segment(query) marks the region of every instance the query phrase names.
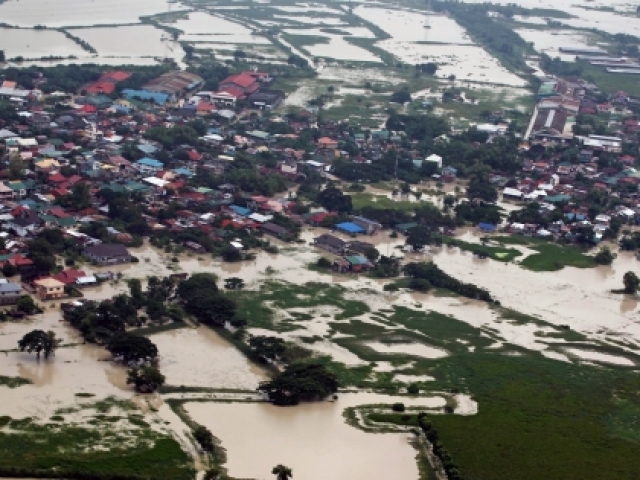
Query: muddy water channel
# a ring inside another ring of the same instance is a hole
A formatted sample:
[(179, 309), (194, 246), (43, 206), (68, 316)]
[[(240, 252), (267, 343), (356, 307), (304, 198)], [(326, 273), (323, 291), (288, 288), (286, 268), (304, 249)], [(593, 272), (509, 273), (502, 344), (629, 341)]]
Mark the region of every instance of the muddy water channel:
[[(242, 478), (266, 478), (274, 465), (281, 463), (291, 467), (295, 477), (307, 480), (324, 480), (328, 478), (339, 480), (379, 480), (391, 478), (389, 472), (394, 479), (413, 479), (419, 477), (415, 459), (416, 451), (408, 443), (411, 434), (405, 433), (372, 434), (362, 431), (345, 423), (344, 408), (367, 404), (394, 403), (399, 397), (367, 393), (340, 394), (338, 401), (306, 404), (291, 408), (276, 407), (265, 403), (213, 403), (195, 402), (185, 404), (185, 408), (193, 419), (209, 428), (222, 442), (227, 451), (227, 467), (231, 476)], [(406, 406), (419, 406), (428, 409), (439, 408), (445, 406), (445, 399), (441, 397), (402, 399)]]

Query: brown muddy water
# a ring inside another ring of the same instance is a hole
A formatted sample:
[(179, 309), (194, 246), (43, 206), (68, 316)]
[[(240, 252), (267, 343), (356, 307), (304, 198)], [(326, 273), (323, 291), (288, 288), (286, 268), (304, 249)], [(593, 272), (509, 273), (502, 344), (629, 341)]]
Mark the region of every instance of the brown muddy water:
[[(194, 402), (185, 404), (185, 409), (195, 421), (206, 426), (221, 440), (223, 447), (227, 449), (227, 467), (230, 475), (241, 478), (267, 479), (273, 466), (281, 463), (292, 468), (294, 477), (306, 480), (323, 480), (330, 478), (337, 480), (354, 480), (413, 479), (419, 477), (415, 460), (416, 452), (408, 443), (411, 434), (399, 433), (371, 434), (346, 424), (342, 414), (345, 408), (365, 404), (392, 403), (399, 401), (398, 397), (368, 393), (340, 394), (337, 402), (322, 402), (305, 404), (288, 408), (278, 407), (265, 403), (214, 403)], [(408, 406), (418, 406), (426, 408), (438, 408), (445, 405), (445, 399), (441, 397), (426, 398), (404, 398), (400, 400)]]

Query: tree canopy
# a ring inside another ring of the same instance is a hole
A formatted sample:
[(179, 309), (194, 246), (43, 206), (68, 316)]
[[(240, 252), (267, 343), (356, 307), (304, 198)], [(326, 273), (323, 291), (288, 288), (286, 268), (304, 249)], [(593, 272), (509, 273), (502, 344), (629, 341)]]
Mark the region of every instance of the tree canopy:
[(120, 333), (113, 336), (106, 346), (107, 350), (112, 354), (114, 358), (121, 358), (124, 363), (137, 362), (147, 362), (155, 360), (158, 355), (157, 346), (146, 337), (127, 333)]
[(287, 366), (283, 372), (269, 381), (261, 383), (257, 390), (266, 394), (275, 405), (284, 406), (296, 405), (301, 401), (320, 400), (336, 392), (339, 386), (336, 376), (327, 370), (325, 366), (321, 364), (311, 362), (309, 363), (295, 363)]
[(55, 351), (58, 347), (59, 341), (53, 331), (46, 332), (38, 329), (31, 331), (23, 336), (18, 342), (19, 351), (36, 352), (38, 360), (41, 354), (46, 359), (55, 354)]

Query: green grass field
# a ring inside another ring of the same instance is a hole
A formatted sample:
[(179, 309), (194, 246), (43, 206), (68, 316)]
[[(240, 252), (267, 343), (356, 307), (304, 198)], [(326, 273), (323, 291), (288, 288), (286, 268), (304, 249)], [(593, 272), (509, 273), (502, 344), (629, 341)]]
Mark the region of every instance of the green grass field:
[(522, 254), (522, 252), (513, 248), (505, 248), (486, 245), (480, 245), (446, 237), (443, 237), (443, 241), (456, 246), (462, 250), (471, 252), (475, 254), (483, 254), (494, 260), (505, 262), (510, 262)]
[(560, 270), (566, 266), (570, 266), (580, 268), (591, 268), (597, 265), (594, 258), (583, 254), (579, 248), (572, 246), (563, 246), (555, 244), (547, 243), (530, 247), (540, 253), (527, 256), (521, 263), (522, 266), (530, 270), (537, 271), (555, 271)]
[[(22, 419), (0, 418), (0, 476), (73, 478), (84, 479), (154, 479), (185, 480), (192, 479), (194, 474), (192, 460), (172, 437), (157, 432), (135, 411), (136, 407), (130, 402), (109, 398), (59, 410), (49, 419), (51, 423), (40, 424), (28, 417)], [(93, 415), (87, 410), (86, 424), (73, 422), (67, 414), (87, 409), (96, 410)], [(45, 419), (37, 419), (39, 423)]]

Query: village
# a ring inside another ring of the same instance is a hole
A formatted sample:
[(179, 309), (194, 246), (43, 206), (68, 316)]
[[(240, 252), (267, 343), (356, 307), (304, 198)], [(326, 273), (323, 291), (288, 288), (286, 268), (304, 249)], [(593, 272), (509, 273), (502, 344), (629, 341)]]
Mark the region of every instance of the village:
[[(277, 88), (277, 75), (258, 68), (214, 72), (178, 69), (168, 65), (152, 70), (105, 67), (89, 81), (65, 90), (44, 71), (33, 78), (3, 79), (0, 88), (0, 270), (0, 319), (8, 326), (3, 336), (5, 354), (14, 355), (8, 340), (39, 324), (66, 338), (58, 356), (70, 358), (68, 368), (91, 371), (90, 390), (125, 398), (134, 394), (115, 353), (106, 362), (99, 354), (121, 335), (154, 339), (153, 363), (167, 376), (153, 388), (136, 384), (134, 400), (158, 431), (180, 443), (173, 455), (182, 465), (172, 478), (224, 468), (254, 476), (257, 468), (242, 470), (248, 446), (235, 444), (237, 425), (219, 426), (227, 408), (253, 407), (268, 402), (254, 390), (274, 374), (316, 360), (356, 393), (340, 393), (343, 407), (360, 409), (365, 395), (371, 404), (401, 400), (410, 408), (405, 414), (385, 412), (404, 436), (416, 424), (432, 437), (416, 409), (426, 411), (439, 427), (456, 415), (478, 417), (478, 404), (467, 395), (463, 376), (444, 370), (474, 352), (480, 365), (492, 373), (493, 362), (540, 362), (549, 372), (578, 365), (606, 376), (609, 368), (623, 376), (640, 364), (631, 318), (640, 281), (621, 281), (620, 269), (633, 273), (640, 245), (638, 98), (623, 92), (604, 92), (580, 78), (543, 77), (529, 124), (518, 126), (505, 111), (486, 112), (486, 122), (459, 128), (442, 117), (400, 102), (377, 128), (327, 119), (322, 103), (311, 99), (305, 107), (287, 105), (287, 93)], [(345, 424), (341, 407), (331, 412), (337, 428), (358, 431), (383, 431), (373, 418), (381, 412), (362, 409), (362, 419)], [(431, 467), (443, 478), (457, 478), (451, 457), (433, 441)], [(220, 460), (218, 446), (193, 438), (199, 423), (210, 427), (231, 452), (228, 463)], [(403, 446), (402, 467), (413, 477), (418, 469)], [(80, 399), (66, 398), (46, 407), (48, 416), (59, 416), (57, 408)], [(77, 379), (67, 396), (92, 396)], [(262, 472), (274, 464), (273, 455), (256, 462)], [(183, 354), (187, 350), (208, 360), (194, 363)], [(446, 448), (464, 450), (449, 436)], [(559, 296), (576, 288), (580, 299)], [(50, 360), (39, 361), (38, 368), (53, 368)], [(74, 359), (85, 348), (91, 358)], [(528, 301), (530, 291), (537, 291), (541, 298)], [(309, 473), (319, 469), (308, 459)], [(26, 372), (20, 356), (18, 372)]]

